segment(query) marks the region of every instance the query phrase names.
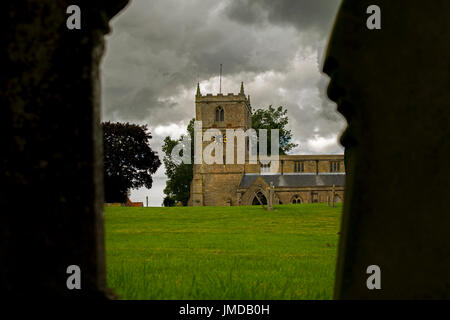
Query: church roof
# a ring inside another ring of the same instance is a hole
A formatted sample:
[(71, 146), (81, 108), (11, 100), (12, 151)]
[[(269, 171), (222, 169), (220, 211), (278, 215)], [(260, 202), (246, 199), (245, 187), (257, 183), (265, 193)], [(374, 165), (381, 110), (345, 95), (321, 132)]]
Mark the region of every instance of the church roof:
[(272, 181), (275, 187), (300, 187), (323, 186), (345, 186), (345, 174), (329, 174), (319, 173), (318, 175), (314, 174), (302, 174), (288, 175), (284, 174), (284, 175), (279, 174), (275, 175), (257, 175), (245, 174), (242, 179), (239, 188), (247, 188), (251, 186), (258, 177), (263, 178), (269, 185)]

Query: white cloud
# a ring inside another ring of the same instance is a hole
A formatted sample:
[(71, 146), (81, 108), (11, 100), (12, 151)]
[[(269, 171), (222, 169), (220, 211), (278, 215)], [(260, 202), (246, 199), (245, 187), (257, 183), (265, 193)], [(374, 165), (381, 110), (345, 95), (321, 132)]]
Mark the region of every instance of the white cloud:
[(342, 152), (342, 148), (338, 147), (338, 136), (336, 135), (332, 135), (329, 137), (323, 137), (316, 135), (315, 137), (307, 140), (307, 147), (312, 151), (315, 153), (338, 153)]
[(177, 139), (186, 132), (186, 125), (183, 123), (178, 124), (174, 123), (172, 123), (168, 125), (161, 125), (156, 127), (153, 131), (156, 135), (163, 137), (169, 136), (173, 139)]

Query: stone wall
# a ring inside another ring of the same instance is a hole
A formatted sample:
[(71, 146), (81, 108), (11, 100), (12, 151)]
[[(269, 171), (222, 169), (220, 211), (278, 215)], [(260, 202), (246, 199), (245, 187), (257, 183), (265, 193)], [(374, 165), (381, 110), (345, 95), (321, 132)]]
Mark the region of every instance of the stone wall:
[[(317, 194), (317, 203), (332, 203), (332, 188), (328, 187), (322, 187), (320, 188), (297, 188), (293, 189), (283, 188), (277, 188), (276, 193), (283, 204), (287, 204), (292, 203), (293, 198), (297, 196), (301, 199), (301, 203), (313, 203), (313, 193)], [(338, 202), (342, 202), (344, 195), (344, 187), (335, 187), (335, 195), (339, 199)]]
[[(279, 161), (272, 161), (276, 164), (271, 168), (271, 173), (287, 174), (291, 173), (295, 173), (295, 162), (303, 162), (304, 166), (304, 170), (303, 173), (309, 173), (313, 174), (318, 173), (330, 173), (331, 162), (339, 162), (339, 170), (335, 173), (345, 173), (345, 166), (344, 155), (279, 155)], [(245, 168), (245, 173), (261, 173), (259, 159), (256, 164), (251, 164), (247, 162)]]
[(224, 174), (209, 174), (203, 175), (203, 190), (204, 206), (216, 206), (237, 205), (236, 201), (236, 190), (238, 189), (240, 181), (241, 181), (242, 175), (238, 173), (228, 173)]

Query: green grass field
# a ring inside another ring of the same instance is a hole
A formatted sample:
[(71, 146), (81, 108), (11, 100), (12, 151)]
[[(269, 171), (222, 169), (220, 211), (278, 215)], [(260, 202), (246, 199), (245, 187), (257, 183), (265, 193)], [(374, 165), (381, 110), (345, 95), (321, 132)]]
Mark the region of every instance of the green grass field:
[(111, 207), (105, 208), (107, 271), (108, 284), (123, 299), (332, 299), (338, 235), (342, 207), (332, 208), (324, 204), (278, 205), (273, 212), (268, 212), (259, 206), (247, 207), (211, 207), (131, 208)]

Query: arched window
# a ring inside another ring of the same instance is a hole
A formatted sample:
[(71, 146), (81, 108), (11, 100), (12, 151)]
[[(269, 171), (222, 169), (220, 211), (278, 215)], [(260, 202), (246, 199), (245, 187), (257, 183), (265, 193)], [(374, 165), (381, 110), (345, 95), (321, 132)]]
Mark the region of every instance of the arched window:
[(220, 106), (216, 108), (216, 121), (224, 121), (224, 109)]
[(295, 195), (292, 199), (292, 203), (295, 204), (301, 204), (302, 202), (302, 201), (299, 195)]
[(255, 195), (255, 197), (253, 198), (252, 205), (267, 205), (267, 200), (264, 194), (260, 191)]

